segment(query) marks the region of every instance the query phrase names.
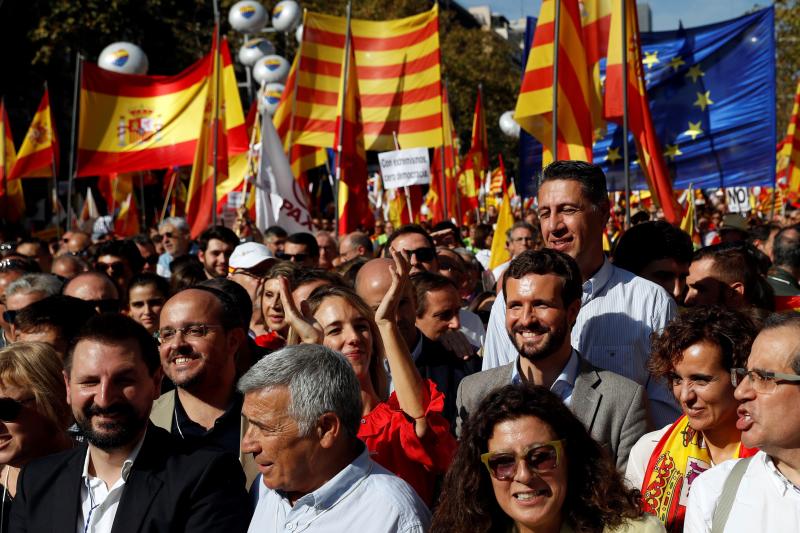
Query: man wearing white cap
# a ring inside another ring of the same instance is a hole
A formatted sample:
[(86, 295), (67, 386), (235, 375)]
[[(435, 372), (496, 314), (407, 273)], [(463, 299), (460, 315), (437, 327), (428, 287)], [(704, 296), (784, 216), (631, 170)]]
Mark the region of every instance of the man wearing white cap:
[(244, 287), (247, 291), (253, 304), (253, 313), (251, 317), (249, 335), (254, 336), (266, 333), (267, 331), (264, 325), (260, 304), (260, 300), (257, 296), (261, 280), (268, 270), (276, 261), (269, 249), (263, 244), (252, 242), (237, 245), (229, 259), (229, 271), (228, 278)]

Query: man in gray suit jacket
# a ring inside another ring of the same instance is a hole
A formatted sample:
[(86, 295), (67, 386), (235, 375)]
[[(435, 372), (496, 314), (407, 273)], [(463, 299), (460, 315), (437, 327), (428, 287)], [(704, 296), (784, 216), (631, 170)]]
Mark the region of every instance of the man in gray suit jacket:
[(468, 376), (461, 381), (457, 395), (457, 432), (459, 436), (463, 424), (490, 391), (510, 383), (526, 382), (547, 387), (556, 393), (589, 430), (593, 438), (606, 447), (619, 469), (624, 470), (631, 447), (648, 429), (645, 389), (640, 385), (612, 372), (595, 368), (581, 357), (570, 345), (570, 334), (581, 304), (582, 279), (578, 266), (570, 256), (554, 250), (526, 251), (512, 261), (503, 279), (503, 291), (506, 295), (506, 329), (519, 355), (513, 363)]

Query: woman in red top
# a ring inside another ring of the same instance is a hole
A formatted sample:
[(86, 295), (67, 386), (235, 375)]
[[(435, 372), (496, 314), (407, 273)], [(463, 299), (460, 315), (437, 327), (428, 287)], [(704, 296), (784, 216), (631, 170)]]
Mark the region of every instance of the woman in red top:
[[(456, 443), (449, 430), (449, 424), (442, 415), (444, 397), (431, 382), (422, 379), (400, 334), (394, 316), (405, 285), (408, 281), (409, 264), (401, 255), (392, 252), (395, 264), (392, 270), (392, 285), (374, 314), (364, 301), (350, 289), (336, 286), (321, 286), (308, 297), (309, 319), (302, 318), (292, 300), (287, 279), (281, 279), (281, 297), (287, 320), (303, 342), (321, 344), (342, 352), (351, 364), (360, 382), (363, 407), (362, 425), (358, 435), (366, 444), (372, 459), (408, 482), (429, 506), (433, 503), (435, 479), (447, 470), (455, 450)], [(389, 396), (383, 358), (388, 361), (395, 391)]]
[(260, 347), (272, 351), (276, 350), (285, 346), (290, 324), (287, 322), (280, 296), (280, 277), (292, 277), (296, 268), (293, 262), (279, 262), (272, 266), (261, 281), (260, 279), (257, 299), (260, 305), (264, 324), (267, 332), (256, 337), (254, 342)]

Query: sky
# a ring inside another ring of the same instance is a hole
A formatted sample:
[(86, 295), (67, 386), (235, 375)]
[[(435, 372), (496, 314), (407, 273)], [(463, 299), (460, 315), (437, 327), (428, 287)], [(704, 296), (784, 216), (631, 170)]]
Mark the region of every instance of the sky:
[[(737, 17), (745, 13), (755, 5), (765, 7), (770, 4), (772, 0), (639, 0), (639, 4), (646, 3), (650, 5), (653, 18), (653, 30), (657, 31), (666, 30), (674, 30), (678, 28), (679, 20), (683, 22), (684, 27), (691, 27), (708, 24)], [(516, 19), (525, 16), (537, 16), (542, 0), (456, 0), (465, 7), (490, 4), (493, 12), (501, 13), (508, 19)]]

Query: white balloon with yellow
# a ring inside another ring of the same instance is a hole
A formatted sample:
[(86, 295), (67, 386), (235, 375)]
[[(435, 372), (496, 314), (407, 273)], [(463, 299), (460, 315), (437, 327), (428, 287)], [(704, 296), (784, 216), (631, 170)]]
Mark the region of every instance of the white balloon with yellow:
[(228, 19), (230, 24), (233, 29), (241, 33), (248, 34), (252, 34), (260, 32), (266, 25), (268, 21), (268, 14), (265, 8), (259, 2), (252, 0), (243, 0), (233, 5), (229, 12)]
[(276, 4), (272, 11), (272, 25), (276, 31), (283, 32), (291, 31), (300, 22), (301, 16), (301, 10), (299, 4), (293, 0), (282, 0)]
[(273, 115), (277, 108), (281, 98), (281, 96), (285, 89), (284, 85), (280, 83), (268, 83), (263, 86), (258, 95), (258, 109), (262, 114), (266, 113), (270, 115)]
[(114, 43), (105, 47), (101, 52), (98, 58), (98, 65), (103, 69), (125, 74), (132, 74), (143, 75), (147, 74), (149, 64), (147, 57), (142, 49), (138, 46), (132, 43), (123, 41)]

